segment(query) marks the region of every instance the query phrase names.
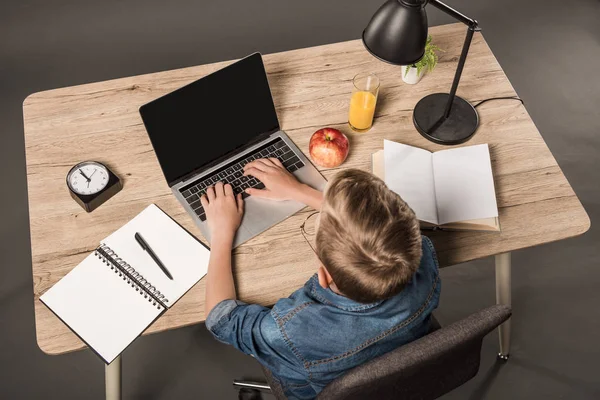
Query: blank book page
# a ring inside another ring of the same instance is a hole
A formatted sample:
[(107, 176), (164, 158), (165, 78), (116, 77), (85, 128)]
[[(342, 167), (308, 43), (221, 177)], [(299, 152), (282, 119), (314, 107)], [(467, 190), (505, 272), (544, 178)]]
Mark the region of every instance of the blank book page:
[(77, 334), (87, 345), (95, 350), (107, 363), (111, 362), (162, 313), (163, 307), (154, 306), (121, 277), (92, 253), (68, 274), (41, 296), (40, 300), (47, 306)]
[(438, 212), (440, 225), (452, 222), (457, 222), (497, 217), (498, 212), (488, 144), (470, 146), (440, 151), (433, 154), (434, 178)]
[[(145, 209), (124, 226), (106, 238), (103, 242), (161, 292), (168, 299), (167, 308), (172, 305), (207, 273), (210, 251), (154, 204)], [(173, 276), (173, 281), (168, 278), (146, 251), (144, 251), (134, 237), (135, 232), (139, 232), (160, 260)]]
[(387, 140), (384, 140), (384, 158), (385, 182), (390, 189), (401, 196), (414, 211), (419, 220), (434, 224), (438, 224), (435, 189), (433, 179), (432, 155), (429, 151)]

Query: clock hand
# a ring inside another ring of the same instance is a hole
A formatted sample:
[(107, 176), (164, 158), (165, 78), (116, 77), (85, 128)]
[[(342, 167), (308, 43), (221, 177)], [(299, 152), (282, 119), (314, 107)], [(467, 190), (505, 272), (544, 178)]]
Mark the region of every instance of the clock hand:
[(80, 173), (89, 183), (90, 179), (90, 178), (86, 176), (86, 175), (80, 168), (79, 170)]
[(94, 171), (90, 176), (89, 179), (90, 177), (90, 181), (91, 179), (97, 170), (95, 168)]

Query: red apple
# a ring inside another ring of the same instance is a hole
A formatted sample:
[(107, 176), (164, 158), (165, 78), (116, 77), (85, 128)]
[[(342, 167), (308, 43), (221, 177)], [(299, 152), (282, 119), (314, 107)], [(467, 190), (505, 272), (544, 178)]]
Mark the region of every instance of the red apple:
[(346, 136), (338, 130), (333, 128), (322, 128), (315, 132), (312, 136), (309, 143), (309, 153), (312, 160), (318, 165), (322, 167), (331, 168), (341, 165), (345, 160), (349, 152), (349, 142)]

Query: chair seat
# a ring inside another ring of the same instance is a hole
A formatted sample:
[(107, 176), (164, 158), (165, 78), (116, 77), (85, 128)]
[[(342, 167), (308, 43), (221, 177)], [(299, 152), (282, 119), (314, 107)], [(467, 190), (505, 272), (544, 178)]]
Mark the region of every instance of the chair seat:
[[(332, 382), (317, 396), (317, 400), (410, 399), (428, 400), (435, 399), (461, 385), (475, 376), (479, 369), (481, 346), (484, 337), (510, 317), (511, 311), (509, 306), (496, 305), (482, 310), (446, 327), (441, 328), (439, 323), (432, 315), (430, 333), (421, 338), (387, 353), (360, 366), (354, 368)], [(261, 366), (270, 387), (277, 400), (287, 399), (282, 388), (274, 378), (271, 371)]]

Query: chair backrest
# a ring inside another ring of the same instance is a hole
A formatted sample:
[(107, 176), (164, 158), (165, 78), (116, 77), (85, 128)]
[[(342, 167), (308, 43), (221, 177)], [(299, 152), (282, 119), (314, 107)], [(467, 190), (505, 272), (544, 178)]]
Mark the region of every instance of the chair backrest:
[(479, 370), (482, 340), (490, 332), (510, 317), (511, 311), (509, 306), (496, 305), (477, 312), (462, 320), (435, 331), (417, 340), (385, 354), (349, 371), (326, 386), (322, 392), (317, 396), (317, 400), (390, 399), (428, 400), (437, 398), (470, 380)]

